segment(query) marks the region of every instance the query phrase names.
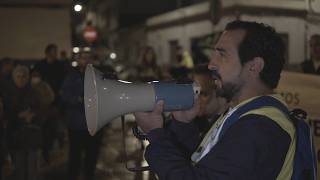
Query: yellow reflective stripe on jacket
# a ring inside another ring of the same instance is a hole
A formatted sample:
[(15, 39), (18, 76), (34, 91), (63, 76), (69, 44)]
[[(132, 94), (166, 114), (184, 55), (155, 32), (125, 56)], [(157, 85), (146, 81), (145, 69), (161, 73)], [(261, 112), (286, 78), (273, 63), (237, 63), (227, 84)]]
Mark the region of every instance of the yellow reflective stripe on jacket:
[(253, 110), (252, 110), (242, 115), (241, 117), (249, 114), (253, 114), (265, 116), (277, 123), (280, 127), (288, 133), (291, 139), (291, 140), (288, 152), (287, 152), (285, 160), (280, 172), (277, 178), (277, 180), (290, 180), (293, 172), (293, 165), (296, 146), (296, 143), (295, 128), (293, 124), (289, 118), (280, 110), (274, 107), (263, 107), (265, 108), (261, 108)]
[[(209, 143), (209, 138), (215, 129), (221, 125), (225, 119), (226, 114), (220, 116), (216, 122), (214, 123), (206, 134), (204, 138), (203, 138), (201, 142), (198, 146), (195, 152), (192, 154), (191, 159), (193, 164), (199, 163), (197, 162), (200, 161), (199, 156), (201, 156), (203, 152)], [(237, 109), (255, 99), (261, 96), (257, 96), (248, 99), (240, 103), (235, 107), (232, 109), (236, 108)], [(230, 109), (229, 110), (230, 112)]]
[(201, 142), (198, 146), (196, 150), (192, 155), (191, 158), (193, 166), (194, 165), (200, 160), (199, 158), (208, 144), (209, 144), (209, 138), (213, 131), (215, 129), (222, 124), (223, 120), (224, 120), (224, 116), (222, 114), (217, 120), (211, 127), (204, 137)]

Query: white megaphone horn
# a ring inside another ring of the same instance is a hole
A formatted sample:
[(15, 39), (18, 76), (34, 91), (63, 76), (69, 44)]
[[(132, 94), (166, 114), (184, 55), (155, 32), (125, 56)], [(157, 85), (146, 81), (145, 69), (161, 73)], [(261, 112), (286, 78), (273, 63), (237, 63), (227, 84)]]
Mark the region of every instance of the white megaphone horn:
[(160, 100), (164, 100), (164, 111), (169, 111), (189, 109), (194, 105), (194, 97), (200, 93), (200, 86), (194, 83), (192, 84), (180, 84), (169, 82), (134, 83), (118, 80), (114, 80), (106, 79), (103, 74), (97, 70), (90, 64), (86, 66), (84, 85), (84, 97), (86, 120), (88, 129), (90, 134), (93, 135), (100, 129), (114, 119), (119, 116), (129, 113), (141, 111), (152, 111), (156, 102)]

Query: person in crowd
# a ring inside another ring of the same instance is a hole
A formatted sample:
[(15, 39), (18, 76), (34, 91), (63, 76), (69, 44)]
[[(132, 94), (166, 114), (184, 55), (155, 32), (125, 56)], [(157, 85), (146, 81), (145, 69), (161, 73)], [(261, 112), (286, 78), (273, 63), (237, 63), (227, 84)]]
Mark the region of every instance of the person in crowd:
[(4, 116), (4, 112), (3, 105), (2, 95), (1, 94), (0, 101), (0, 144), (1, 142), (0, 147), (0, 180), (2, 180), (3, 174), (2, 176), (4, 161), (5, 157), (7, 153), (6, 146), (6, 138), (5, 140), (6, 129), (5, 124), (6, 124)]
[(43, 157), (46, 162), (50, 162), (48, 151), (48, 147), (50, 147), (53, 140), (52, 138), (53, 138), (52, 134), (56, 133), (56, 128), (52, 128), (51, 125), (56, 123), (55, 122), (57, 118), (58, 118), (56, 112), (56, 111), (51, 109), (51, 105), (54, 101), (55, 97), (55, 95), (52, 89), (48, 83), (43, 80), (40, 73), (36, 71), (32, 71), (31, 76), (31, 86), (34, 93), (34, 95), (37, 101), (36, 107), (37, 111), (38, 117), (42, 122), (42, 129), (46, 129), (42, 132), (42, 153)]
[(54, 147), (55, 142), (57, 139), (61, 148), (64, 144), (64, 120), (63, 109), (64, 111), (63, 105), (61, 101), (60, 91), (62, 83), (65, 77), (66, 69), (62, 61), (58, 61), (58, 48), (56, 44), (49, 44), (45, 49), (45, 58), (41, 61), (35, 64), (33, 71), (39, 73), (43, 81), (47, 82), (53, 90), (55, 98), (50, 107), (51, 117), (52, 120), (45, 122), (44, 127), (44, 132), (47, 132), (44, 138), (45, 145), (42, 153), (45, 160), (50, 164), (50, 155)]
[(8, 58), (4, 58), (1, 60), (0, 67), (0, 91), (5, 91), (5, 90), (8, 86), (12, 79), (12, 70), (14, 69), (15, 63), (12, 59)]
[(319, 34), (316, 34), (312, 35), (309, 42), (310, 52), (310, 58), (301, 63), (302, 70), (304, 73), (313, 74), (320, 74), (320, 36)]
[(7, 128), (7, 120), (5, 116), (4, 110), (4, 106), (2, 94), (0, 94), (0, 144), (0, 180), (2, 180), (13, 172), (13, 167), (10, 154), (9, 154), (7, 146), (6, 134)]
[[(63, 81), (65, 76), (64, 67), (63, 63), (60, 61), (58, 61), (58, 49), (57, 45), (53, 44), (49, 44), (45, 49), (45, 56), (44, 60), (41, 61), (36, 64), (33, 71), (35, 71), (39, 72), (43, 80), (45, 80), (51, 87), (54, 91), (56, 96), (59, 97), (59, 92)], [(55, 100), (58, 101), (59, 99)]]
[(175, 62), (177, 67), (184, 67), (182, 68), (190, 69), (194, 68), (194, 63), (192, 57), (188, 51), (183, 49), (183, 47), (179, 46), (177, 46), (176, 49), (176, 62)]
[(72, 58), (69, 58), (68, 55), (67, 51), (63, 50), (61, 51), (60, 52), (60, 56), (59, 61), (63, 64), (64, 68), (63, 72), (66, 74), (72, 69)]
[(199, 100), (200, 108), (196, 117), (193, 121), (196, 123), (199, 128), (199, 130), (201, 134), (205, 134), (212, 124), (217, 120), (220, 115), (224, 113), (227, 109), (228, 104), (227, 104), (225, 99), (221, 97), (217, 97), (216, 90), (216, 86), (212, 77), (212, 71), (211, 71), (207, 68), (207, 64), (202, 64), (196, 66), (193, 71), (193, 81), (200, 85), (201, 89), (201, 91), (199, 95)]
[[(55, 95), (52, 89), (48, 83), (43, 80), (40, 73), (36, 71), (33, 71), (31, 74), (31, 86), (40, 102), (39, 103), (41, 107), (39, 108), (43, 108), (48, 109), (50, 105), (54, 100), (55, 99)], [(45, 111), (46, 113), (46, 110), (42, 110), (40, 111)]]
[[(93, 180), (95, 177), (95, 172), (98, 155), (103, 133), (103, 130), (93, 136), (90, 135), (87, 129), (84, 105), (84, 77), (85, 69), (87, 64), (92, 63), (93, 57), (90, 52), (81, 52), (77, 59), (78, 65), (71, 71), (69, 73), (63, 83), (62, 88), (62, 99), (65, 105), (65, 110), (66, 114), (68, 131), (69, 139), (69, 151), (68, 174), (68, 180), (73, 180), (80, 179), (82, 170), (81, 169), (82, 163), (86, 169), (84, 171), (85, 179), (89, 180)], [(84, 162), (83, 159), (83, 154), (84, 156)]]
[(280, 110), (272, 106), (259, 113), (273, 112), (270, 116), (255, 114), (246, 114), (238, 117), (233, 125), (225, 130), (230, 121), (243, 107), (263, 98), (271, 99), (286, 106), (280, 95), (275, 95), (273, 91), (277, 86), (280, 78), (280, 74), (284, 65), (284, 44), (273, 28), (261, 23), (236, 20), (228, 24), (213, 49), (208, 67), (212, 72), (212, 76), (215, 80), (217, 95), (226, 99), (230, 106), (229, 111), (223, 114), (213, 125), (201, 141), (197, 129), (192, 121), (199, 111), (200, 107), (198, 99), (191, 110), (173, 112), (174, 119), (170, 126), (163, 128), (162, 112), (166, 102), (159, 101), (152, 112), (136, 112), (135, 116), (138, 124), (146, 134), (150, 143), (146, 150), (145, 157), (151, 168), (158, 176), (160, 180), (174, 180), (178, 179), (191, 180), (224, 179), (263, 179), (267, 180), (274, 179), (291, 179), (294, 155), (295, 137), (294, 139), (295, 127), (285, 115), (280, 117), (275, 114)]
[(65, 62), (66, 62), (70, 63), (70, 59), (69, 59), (66, 51), (65, 50), (61, 50), (63, 51), (60, 51), (60, 61)]
[(12, 82), (8, 88), (8, 91), (4, 92), (4, 97), (6, 117), (8, 118), (7, 129), (7, 145), (12, 158), (12, 160), (14, 167), (14, 171), (9, 179), (16, 180), (36, 180), (38, 176), (39, 159), (42, 136), (41, 129), (42, 123), (37, 114), (37, 101), (33, 91), (30, 85), (29, 78), (30, 76), (28, 67), (21, 65), (17, 65), (12, 72)]
[(175, 54), (172, 64), (173, 62), (173, 66), (170, 69), (170, 73), (174, 80), (181, 80), (190, 79), (189, 75), (191, 75), (192, 70), (194, 67), (193, 59), (192, 58), (188, 51), (184, 50), (181, 46), (177, 46), (175, 49)]
[(143, 51), (141, 57), (141, 61), (139, 66), (138, 67), (138, 79), (144, 82), (149, 82), (155, 80), (159, 80), (160, 76), (161, 77), (158, 65), (157, 64), (157, 57), (154, 48), (150, 46), (147, 46)]

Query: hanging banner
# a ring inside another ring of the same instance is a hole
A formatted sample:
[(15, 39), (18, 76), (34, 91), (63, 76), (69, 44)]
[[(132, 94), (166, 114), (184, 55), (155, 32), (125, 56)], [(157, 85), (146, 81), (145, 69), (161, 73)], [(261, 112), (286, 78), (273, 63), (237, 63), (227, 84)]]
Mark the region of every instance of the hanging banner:
[[(319, 167), (320, 165), (320, 75), (311, 75), (300, 73), (292, 72), (288, 72), (284, 71), (286, 72), (282, 72), (280, 81), (278, 87), (276, 91), (281, 94), (291, 109), (296, 108), (300, 108), (304, 110), (308, 113), (308, 122), (313, 131), (314, 137), (315, 146), (318, 159), (318, 173), (320, 169)], [(320, 179), (320, 175), (318, 175), (318, 179)]]

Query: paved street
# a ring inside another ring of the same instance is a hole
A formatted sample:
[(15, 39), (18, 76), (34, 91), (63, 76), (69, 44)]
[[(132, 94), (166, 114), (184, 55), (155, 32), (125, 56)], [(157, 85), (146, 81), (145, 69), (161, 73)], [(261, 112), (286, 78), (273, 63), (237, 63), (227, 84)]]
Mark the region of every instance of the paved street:
[[(99, 159), (97, 165), (97, 180), (148, 180), (148, 172), (142, 173), (134, 173), (127, 170), (124, 163), (125, 159), (123, 153), (121, 122), (122, 121), (116, 119), (111, 126), (104, 128), (104, 136)], [(53, 162), (49, 165), (42, 166), (41, 175), (43, 180), (67, 180), (67, 149), (67, 144), (63, 149), (57, 150), (52, 154), (53, 158)], [(132, 133), (131, 128), (128, 127), (132, 124), (132, 121), (127, 121), (127, 125), (126, 138), (125, 138), (127, 149), (128, 159), (128, 166), (131, 167), (137, 164), (140, 164), (142, 156), (141, 145), (140, 141), (135, 138)], [(128, 115), (127, 118), (132, 120), (132, 116)], [(144, 160), (142, 163), (145, 165), (146, 163)]]

